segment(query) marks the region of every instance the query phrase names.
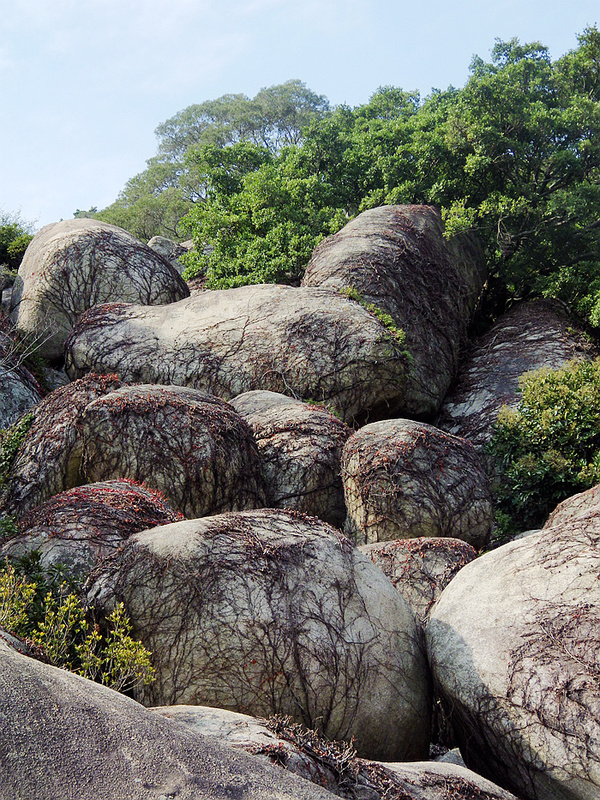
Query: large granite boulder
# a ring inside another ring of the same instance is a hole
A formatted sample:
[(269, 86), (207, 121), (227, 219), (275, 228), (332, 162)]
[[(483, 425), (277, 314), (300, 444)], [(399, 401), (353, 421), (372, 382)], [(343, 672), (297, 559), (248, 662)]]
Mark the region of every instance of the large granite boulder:
[(345, 531), (359, 544), (420, 537), (450, 537), (464, 540), (478, 549), (487, 543), (492, 529), (492, 511), (489, 481), (478, 456), (470, 443), (427, 424), (403, 419), (394, 419), (369, 424), (361, 428), (346, 441), (342, 458), (342, 472), (347, 513)]
[(59, 566), (76, 581), (82, 583), (96, 563), (105, 556), (116, 551), (132, 533), (180, 520), (184, 517), (172, 508), (158, 492), (128, 480), (121, 479), (77, 487), (58, 494), (27, 513), (19, 520), (18, 533), (0, 546), (0, 559), (17, 559), (34, 552), (39, 553), (41, 567), (45, 570)]
[(462, 569), (440, 596), (426, 629), (427, 646), (435, 681), (467, 765), (527, 800), (592, 800), (600, 795), (600, 583), (597, 572), (600, 561), (600, 531), (584, 517), (530, 535), (485, 554)]
[(232, 510), (262, 507), (266, 506), (266, 495), (262, 478), (259, 454), (250, 428), (231, 406), (222, 400), (197, 390), (180, 386), (139, 385), (122, 387), (95, 400), (87, 405), (80, 417), (83, 453), (81, 470), (87, 481), (93, 482), (124, 477), (141, 482), (164, 493), (174, 507), (190, 518)]
[(420, 758), (428, 752), (430, 706), (429, 683), (414, 617), (388, 579), (337, 530), (318, 520), (289, 511), (272, 509), (220, 515), (163, 526), (130, 537), (118, 554), (102, 561), (88, 588), (88, 599), (105, 611), (123, 601), (135, 633), (152, 653), (158, 680), (141, 690), (146, 704), (193, 704), (208, 705), (260, 716), (284, 714), (322, 731), (329, 738), (349, 740), (353, 736), (359, 754), (386, 759)]
[(343, 446), (351, 434), (350, 428), (324, 408), (299, 401), (277, 393), (265, 391), (246, 392), (231, 400), (231, 404), (252, 429), (260, 453), (264, 478), (268, 488), (271, 506), (292, 509), (315, 516), (338, 527), (343, 527), (346, 514), (340, 464)]
[(572, 496), (559, 503), (552, 513), (549, 516), (543, 527), (547, 528), (555, 526), (568, 524), (578, 518), (586, 518), (588, 524), (595, 525), (600, 529), (600, 485), (597, 485), (585, 491)]
[(436, 425), (451, 433), (467, 438), (480, 450), (490, 441), (500, 408), (505, 405), (516, 409), (519, 401), (519, 378), (526, 372), (543, 368), (559, 368), (573, 358), (594, 358), (600, 353), (559, 302), (547, 300), (534, 300), (516, 305), (500, 317), (486, 333), (474, 340), (466, 351), (459, 372), (444, 401)]
[(202, 736), (146, 709), (131, 699), (63, 670), (42, 663), (17, 652), (0, 637), (0, 693), (2, 700), (0, 719), (0, 797), (13, 800), (165, 800), (213, 800), (217, 798), (236, 798), (240, 800), (326, 800), (334, 795), (315, 785), (210, 738)]
[(16, 453), (15, 459), (9, 469), (0, 499), (0, 513), (19, 517), (56, 494), (87, 482), (80, 472), (82, 453), (81, 418), (85, 407), (100, 396), (118, 388), (121, 384), (115, 375), (104, 375), (88, 374), (83, 378), (54, 391), (38, 403), (32, 410), (32, 421)]
[(387, 576), (413, 611), (419, 623), (425, 625), (432, 607), (444, 589), (461, 569), (477, 557), (477, 552), (472, 546), (461, 540), (450, 538), (421, 537), (360, 545), (359, 549), (368, 556)]
[(306, 269), (302, 285), (327, 287), (340, 291), (349, 291), (390, 316), (396, 326), (404, 331), (412, 361), (402, 406), (397, 416), (426, 416), (437, 411), (458, 368), (459, 350), (465, 339), (468, 325), (478, 303), (486, 277), (486, 270), (481, 249), (472, 236), (464, 235), (447, 239), (439, 210), (430, 206), (405, 205), (381, 207), (365, 211), (317, 247)]
[(407, 369), (406, 354), (401, 344), (378, 320), (357, 304), (328, 290), (264, 285), (202, 293), (167, 306), (113, 305), (95, 307), (81, 317), (66, 346), (67, 372), (73, 379), (91, 371), (115, 371), (125, 382), (177, 384), (200, 389), (227, 400), (249, 390), (264, 389), (290, 395), (304, 400), (322, 402), (347, 420), (362, 414), (395, 408), (402, 400)]
[(40, 339), (39, 353), (49, 359), (58, 360), (62, 358), (65, 339), (72, 326), (83, 311), (95, 305), (110, 302), (133, 302), (147, 305), (170, 303), (190, 295), (188, 287), (176, 270), (159, 254), (120, 228), (94, 219), (78, 218), (45, 226), (32, 240), (21, 263), (12, 293), (11, 304), (14, 319), (19, 329)]

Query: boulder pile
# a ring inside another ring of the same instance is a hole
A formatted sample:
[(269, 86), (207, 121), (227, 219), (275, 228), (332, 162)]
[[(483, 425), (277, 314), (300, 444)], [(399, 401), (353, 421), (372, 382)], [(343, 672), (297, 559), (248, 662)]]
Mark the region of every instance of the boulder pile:
[[(45, 227), (30, 245), (13, 291), (13, 322), (0, 324), (0, 556), (20, 567), (34, 560), (43, 579), (60, 569), (100, 628), (122, 606), (134, 636), (152, 653), (155, 680), (122, 695), (53, 666), (37, 642), (17, 639), (4, 610), (11, 594), (0, 587), (1, 797), (97, 800), (230, 797), (390, 800), (593, 800), (600, 795), (600, 503), (598, 487), (561, 503), (542, 529), (487, 552), (494, 524), (484, 447), (502, 402), (515, 403), (520, 374), (596, 352), (562, 307), (540, 300), (512, 308), (486, 334), (470, 344), (466, 336), (487, 278), (480, 249), (471, 235), (446, 238), (439, 210), (423, 206), (392, 206), (365, 212), (316, 249), (301, 287), (263, 285), (191, 293), (172, 263), (178, 247), (162, 240), (148, 247), (118, 229), (90, 219)], [(18, 347), (35, 336), (54, 371), (38, 381)]]

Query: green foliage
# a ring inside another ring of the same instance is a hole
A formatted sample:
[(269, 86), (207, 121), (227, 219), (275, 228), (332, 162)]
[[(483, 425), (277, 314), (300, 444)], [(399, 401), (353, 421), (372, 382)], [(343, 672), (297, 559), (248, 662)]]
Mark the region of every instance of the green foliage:
[(514, 299), (542, 296), (561, 298), (594, 325), (600, 327), (600, 117), (600, 31), (590, 27), (579, 36), (577, 48), (554, 62), (543, 44), (497, 40), (489, 62), (474, 57), (470, 77), (464, 88), (435, 91), (425, 99), (395, 87), (380, 87), (364, 106), (329, 109), (327, 101), (296, 81), (262, 90), (252, 101), (243, 95), (228, 95), (183, 110), (158, 128), (159, 150), (145, 172), (131, 180), (115, 204), (99, 215), (146, 238), (159, 232), (178, 239), (185, 232), (195, 239), (196, 252), (188, 257), (189, 276), (207, 273), (210, 288), (268, 281), (297, 283), (315, 245), (361, 211), (384, 204), (423, 203), (441, 206), (449, 235), (475, 229), (484, 245), (490, 276), (484, 319), (497, 315)]
[(119, 691), (127, 691), (138, 685), (150, 683), (155, 677), (150, 661), (150, 653), (138, 642), (131, 637), (131, 625), (120, 603), (106, 619), (106, 633), (102, 634), (99, 627), (73, 591), (74, 587), (65, 580), (60, 569), (44, 573), (40, 566), (39, 553), (21, 560), (17, 565), (7, 564), (0, 572), (0, 627), (16, 636), (29, 640), (40, 647), (51, 663)]
[(490, 447), (498, 473), (495, 492), (497, 507), (503, 516), (504, 527), (534, 527), (542, 522), (559, 501), (600, 482), (600, 361), (579, 361), (575, 360), (556, 370), (541, 370), (526, 374), (521, 381), (521, 397), (517, 411), (502, 407)]
[[(130, 180), (112, 205), (92, 216), (125, 228), (143, 241), (159, 235), (180, 240), (185, 232), (180, 223), (182, 218), (197, 203), (201, 203), (206, 199), (210, 189), (203, 166), (211, 151), (224, 151), (237, 144), (246, 143), (274, 155), (286, 146), (299, 144), (304, 127), (312, 120), (322, 116), (328, 111), (328, 101), (310, 90), (301, 81), (291, 80), (283, 84), (264, 88), (252, 99), (240, 94), (227, 94), (217, 99), (190, 106), (157, 127), (156, 134), (159, 140), (158, 154), (147, 161), (147, 169)], [(229, 155), (225, 152), (221, 157), (226, 161)]]
[(374, 315), (389, 332), (400, 344), (404, 344), (406, 339), (404, 331), (396, 325), (391, 315), (381, 309), (374, 304), (367, 302), (355, 287), (349, 286), (344, 288), (342, 293), (350, 299), (358, 303), (370, 313)]
[(0, 430), (0, 490), (5, 487), (7, 478), (17, 453), (29, 430), (34, 419), (34, 414), (30, 412), (25, 414), (10, 427), (6, 429)]
[(33, 237), (31, 223), (23, 221), (19, 215), (14, 213), (10, 214), (0, 212), (0, 264), (6, 264), (10, 270), (17, 270), (27, 247)]
[(186, 219), (186, 229), (197, 243), (197, 249), (184, 258), (188, 269), (184, 274), (187, 279), (206, 273), (208, 288), (228, 288), (250, 283), (278, 283), (297, 284), (315, 247), (322, 238), (340, 227), (344, 222), (329, 203), (333, 200), (331, 187), (322, 181), (319, 175), (303, 169), (297, 162), (298, 150), (290, 146), (275, 157), (266, 149), (245, 142), (220, 150), (213, 147), (196, 149), (193, 155), (204, 171), (207, 187), (207, 200), (193, 208)]

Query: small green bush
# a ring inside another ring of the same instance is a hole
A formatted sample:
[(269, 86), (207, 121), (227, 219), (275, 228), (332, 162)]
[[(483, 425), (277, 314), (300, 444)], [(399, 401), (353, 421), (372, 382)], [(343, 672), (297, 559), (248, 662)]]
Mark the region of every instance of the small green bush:
[(102, 632), (89, 610), (85, 609), (75, 592), (77, 588), (66, 579), (59, 568), (46, 572), (40, 567), (39, 554), (33, 554), (14, 564), (7, 563), (0, 571), (0, 628), (37, 645), (52, 664), (122, 692), (154, 680), (154, 670), (150, 662), (151, 655), (142, 644), (131, 637), (131, 625), (121, 602), (107, 618)]
[(0, 431), (0, 491), (5, 487), (9, 472), (17, 453), (29, 430), (35, 417), (32, 411), (25, 414), (10, 427)]
[(528, 373), (520, 380), (521, 397), (517, 410), (512, 410), (505, 406), (501, 409), (489, 450), (495, 462), (497, 473), (495, 492), (497, 511), (505, 529), (516, 531), (540, 525), (558, 502), (600, 482), (600, 359), (593, 361), (574, 360), (557, 370), (544, 369)]

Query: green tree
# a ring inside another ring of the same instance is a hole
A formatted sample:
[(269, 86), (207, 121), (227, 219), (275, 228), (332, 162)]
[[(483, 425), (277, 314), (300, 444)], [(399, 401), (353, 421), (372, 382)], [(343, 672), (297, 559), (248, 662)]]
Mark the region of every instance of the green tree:
[[(322, 117), (328, 110), (328, 100), (310, 90), (300, 80), (292, 80), (282, 84), (264, 88), (252, 100), (241, 94), (228, 94), (216, 99), (187, 107), (157, 127), (156, 132), (159, 143), (157, 155), (147, 161), (147, 170), (129, 180), (115, 202), (94, 216), (128, 230), (141, 239), (149, 239), (156, 234), (179, 239), (185, 234), (179, 222), (193, 205), (206, 199), (209, 187), (202, 166), (207, 148), (224, 148), (246, 142), (275, 154), (285, 146), (299, 143), (305, 126), (313, 119)], [(199, 155), (191, 157), (195, 151), (200, 151)]]
[(6, 265), (9, 269), (14, 270), (18, 269), (26, 248), (33, 237), (33, 224), (25, 221), (21, 217), (18, 213), (10, 213), (0, 212), (0, 265)]

